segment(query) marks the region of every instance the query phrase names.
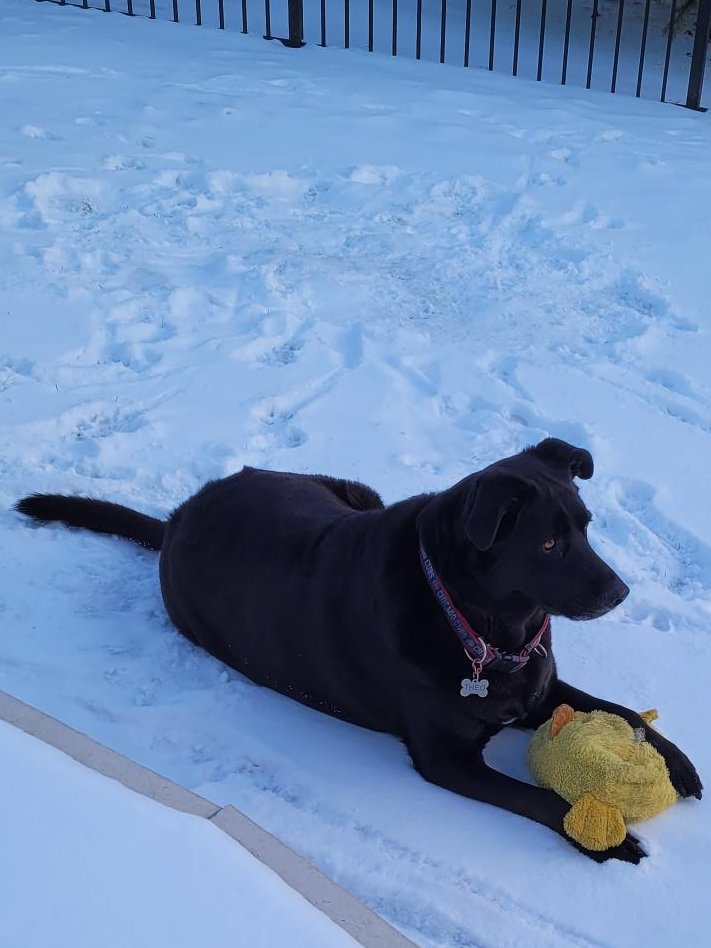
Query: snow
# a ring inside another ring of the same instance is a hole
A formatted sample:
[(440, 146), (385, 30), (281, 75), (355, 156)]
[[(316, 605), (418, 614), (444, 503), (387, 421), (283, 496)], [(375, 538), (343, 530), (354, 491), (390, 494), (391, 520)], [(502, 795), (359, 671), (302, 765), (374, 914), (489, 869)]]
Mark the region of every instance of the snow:
[(0, 919), (0, 943), (33, 948), (70, 945), (74, 948), (127, 948), (155, 948), (156, 944), (180, 948), (203, 944), (218, 948), (239, 943), (252, 946), (292, 945), (301, 948), (354, 948), (355, 942), (251, 855), (203, 819), (169, 809), (87, 769), (55, 750), (3, 723), (0, 727), (0, 758), (3, 776), (3, 805), (0, 815), (3, 843), (0, 859), (4, 907)]
[[(345, 725), (252, 684), (181, 640), (163, 614), (154, 555), (115, 540), (29, 524), (10, 510), (18, 496), (44, 490), (92, 494), (163, 516), (201, 484), (247, 465), (361, 478), (391, 500), (448, 486), (471, 471), (551, 434), (591, 449), (597, 474), (581, 491), (594, 513), (593, 542), (633, 589), (620, 610), (590, 624), (555, 621), (556, 654), (563, 675), (577, 685), (639, 709), (658, 706), (661, 729), (688, 753), (704, 778), (711, 770), (706, 730), (711, 606), (711, 507), (706, 501), (711, 465), (711, 340), (708, 305), (711, 127), (707, 116), (663, 105), (432, 64), (307, 47), (297, 53), (254, 37), (11, 0), (0, 11), (0, 78), (4, 104), (0, 138), (0, 523), (0, 687), (213, 800), (233, 804), (295, 848), (423, 946), (556, 946), (700, 944), (711, 919), (704, 877), (711, 831), (705, 802), (684, 802), (637, 828), (650, 855), (639, 867), (594, 864), (543, 827), (430, 786), (417, 775), (396, 739)], [(525, 778), (525, 734), (506, 732), (493, 742), (488, 757), (495, 765)]]

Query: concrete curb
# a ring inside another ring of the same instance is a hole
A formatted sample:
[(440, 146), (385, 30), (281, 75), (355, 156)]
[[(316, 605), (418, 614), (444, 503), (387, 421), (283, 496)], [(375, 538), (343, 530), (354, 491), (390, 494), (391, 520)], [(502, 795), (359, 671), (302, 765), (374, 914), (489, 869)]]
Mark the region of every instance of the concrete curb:
[(366, 948), (413, 948), (414, 944), (345, 890), (333, 882), (316, 867), (232, 806), (221, 807), (99, 743), (48, 715), (0, 690), (0, 719), (66, 754), (85, 766), (122, 784), (132, 790), (174, 809), (206, 819), (237, 842), (278, 875), (293, 889)]

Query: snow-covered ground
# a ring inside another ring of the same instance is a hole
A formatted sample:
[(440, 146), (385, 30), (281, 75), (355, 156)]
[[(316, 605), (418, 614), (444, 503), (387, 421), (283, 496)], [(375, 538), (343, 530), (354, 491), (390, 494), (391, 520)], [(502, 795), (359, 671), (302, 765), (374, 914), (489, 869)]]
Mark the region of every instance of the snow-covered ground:
[[(390, 500), (453, 483), (469, 472), (551, 434), (590, 448), (598, 467), (582, 494), (594, 513), (593, 541), (633, 590), (613, 615), (587, 624), (555, 622), (556, 652), (563, 675), (582, 687), (635, 707), (659, 706), (661, 728), (688, 752), (708, 782), (711, 763), (706, 727), (711, 655), (711, 507), (706, 500), (711, 471), (711, 323), (708, 314), (711, 125), (707, 116), (665, 106), (448, 67), (313, 48), (293, 52), (259, 39), (14, 0), (0, 10), (0, 247), (4, 264), (0, 279), (0, 686), (220, 803), (232, 803), (299, 850), (423, 946), (566, 947), (700, 944), (711, 920), (705, 876), (711, 832), (706, 801), (683, 803), (638, 829), (651, 856), (638, 867), (593, 864), (543, 827), (430, 786), (417, 775), (397, 740), (344, 725), (252, 684), (182, 641), (163, 615), (154, 555), (112, 539), (29, 525), (9, 509), (18, 497), (35, 489), (89, 493), (163, 515), (204, 481), (248, 465), (360, 477)], [(489, 757), (498, 766), (524, 776), (526, 734), (508, 732), (493, 742)]]
[(0, 942), (3, 946), (101, 948), (192, 948), (196, 945), (225, 948), (240, 944), (258, 948), (286, 945), (303, 948), (355, 948), (357, 943), (232, 840), (204, 819), (171, 810), (81, 766), (67, 756), (0, 722), (0, 766), (3, 774), (0, 825), (3, 843), (0, 853), (3, 907), (0, 917)]

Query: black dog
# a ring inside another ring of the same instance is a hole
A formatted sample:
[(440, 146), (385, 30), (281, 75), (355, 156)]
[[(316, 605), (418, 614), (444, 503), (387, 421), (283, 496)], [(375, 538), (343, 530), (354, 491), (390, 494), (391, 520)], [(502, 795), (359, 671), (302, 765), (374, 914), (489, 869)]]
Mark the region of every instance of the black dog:
[[(558, 679), (551, 651), (549, 615), (588, 620), (605, 614), (624, 599), (630, 590), (589, 546), (585, 531), (590, 518), (572, 478), (591, 478), (594, 464), (588, 452), (552, 438), (491, 466), (439, 494), (419, 496), (385, 507), (372, 489), (345, 480), (250, 469), (208, 484), (163, 522), (108, 502), (40, 494), (20, 500), (16, 509), (32, 517), (122, 536), (160, 552), (160, 576), (166, 610), (181, 633), (254, 681), (349, 722), (401, 736), (416, 768), (426, 779), (461, 794), (510, 810), (546, 825), (562, 835), (567, 804), (554, 792), (523, 783), (488, 768), (481, 754), (488, 740), (507, 723), (535, 728), (563, 701), (582, 711), (601, 709), (619, 714), (644, 732), (666, 761), (679, 796), (701, 796), (701, 783), (689, 759), (632, 711), (585, 694)], [(636, 863), (645, 853), (630, 834), (618, 848), (587, 854), (598, 861), (613, 857)]]

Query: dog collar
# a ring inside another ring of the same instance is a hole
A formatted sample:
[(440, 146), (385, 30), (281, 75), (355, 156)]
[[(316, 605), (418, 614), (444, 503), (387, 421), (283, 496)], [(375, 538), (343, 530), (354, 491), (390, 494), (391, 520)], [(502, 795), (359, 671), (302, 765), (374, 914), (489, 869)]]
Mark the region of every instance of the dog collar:
[[(477, 693), (482, 697), (486, 697), (486, 689), (477, 691), (475, 685), (485, 686), (489, 683), (479, 681), (480, 673), (485, 666), (496, 671), (518, 672), (525, 667), (534, 651), (539, 648), (545, 652), (545, 648), (540, 643), (550, 624), (550, 616), (546, 614), (540, 628), (528, 643), (517, 653), (504, 652), (486, 642), (474, 631), (465, 618), (455, 607), (445, 587), (436, 572), (421, 542), (419, 549), (423, 571), (435, 597), (445, 614), (450, 625), (460, 640), (467, 656), (471, 662), (475, 678), (466, 694)], [(463, 682), (463, 695), (465, 686)]]

